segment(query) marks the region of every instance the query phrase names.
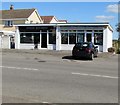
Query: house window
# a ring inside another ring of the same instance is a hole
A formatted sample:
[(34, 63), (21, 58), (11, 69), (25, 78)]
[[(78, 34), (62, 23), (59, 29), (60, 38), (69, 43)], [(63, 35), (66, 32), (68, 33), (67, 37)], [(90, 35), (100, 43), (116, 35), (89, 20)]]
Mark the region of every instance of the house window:
[(9, 20), (7, 21), (5, 21), (5, 26), (13, 26), (13, 21)]

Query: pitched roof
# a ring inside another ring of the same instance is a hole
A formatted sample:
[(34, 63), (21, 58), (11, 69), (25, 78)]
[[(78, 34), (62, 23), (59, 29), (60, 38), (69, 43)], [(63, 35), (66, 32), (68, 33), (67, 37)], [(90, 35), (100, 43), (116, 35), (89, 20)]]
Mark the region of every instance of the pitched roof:
[(67, 24), (67, 20), (57, 20), (60, 22), (66, 22)]
[(12, 19), (23, 18), (27, 18), (35, 11), (34, 7), (33, 9), (22, 9), (8, 10), (0, 10), (0, 14), (2, 14), (2, 19)]
[(41, 16), (42, 19), (44, 23), (50, 23), (51, 21), (54, 17), (55, 16)]

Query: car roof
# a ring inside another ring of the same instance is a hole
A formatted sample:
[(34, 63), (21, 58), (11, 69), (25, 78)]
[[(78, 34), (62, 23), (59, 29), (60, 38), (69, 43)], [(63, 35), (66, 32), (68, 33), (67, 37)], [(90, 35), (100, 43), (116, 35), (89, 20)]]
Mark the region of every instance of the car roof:
[(75, 43), (78, 44), (88, 44), (93, 42), (77, 42), (79, 43)]

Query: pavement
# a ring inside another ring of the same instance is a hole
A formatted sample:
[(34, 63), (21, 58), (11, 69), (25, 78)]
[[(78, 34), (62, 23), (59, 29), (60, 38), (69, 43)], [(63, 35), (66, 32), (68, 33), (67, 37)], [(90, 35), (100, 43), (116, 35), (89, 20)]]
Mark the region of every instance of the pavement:
[[(71, 56), (72, 54), (73, 53), (69, 50), (62, 50), (58, 51), (54, 50), (46, 50), (48, 49), (44, 50), (38, 49), (39, 50), (35, 49), (4, 49), (0, 50), (0, 52), (5, 53), (5, 52), (14, 53), (23, 53), (36, 54), (44, 54), (48, 55), (61, 56)], [(98, 55), (99, 58), (109, 58), (109, 57), (117, 55), (117, 54), (110, 53), (106, 52), (99, 52)]]

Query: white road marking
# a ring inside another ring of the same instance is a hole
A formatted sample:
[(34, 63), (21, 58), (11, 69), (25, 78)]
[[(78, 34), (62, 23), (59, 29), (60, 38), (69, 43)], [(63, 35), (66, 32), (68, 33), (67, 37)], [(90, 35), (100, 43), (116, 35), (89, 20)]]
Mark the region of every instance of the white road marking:
[(72, 72), (71, 74), (84, 76), (88, 76), (99, 77), (107, 78), (118, 79), (118, 77), (109, 76), (105, 75), (101, 75), (91, 74), (82, 73), (78, 73)]
[(41, 102), (44, 103), (50, 103), (48, 102)]
[(14, 69), (27, 70), (37, 71), (38, 69), (31, 68), (27, 68), (15, 67), (4, 66), (0, 66), (0, 68), (3, 68)]

